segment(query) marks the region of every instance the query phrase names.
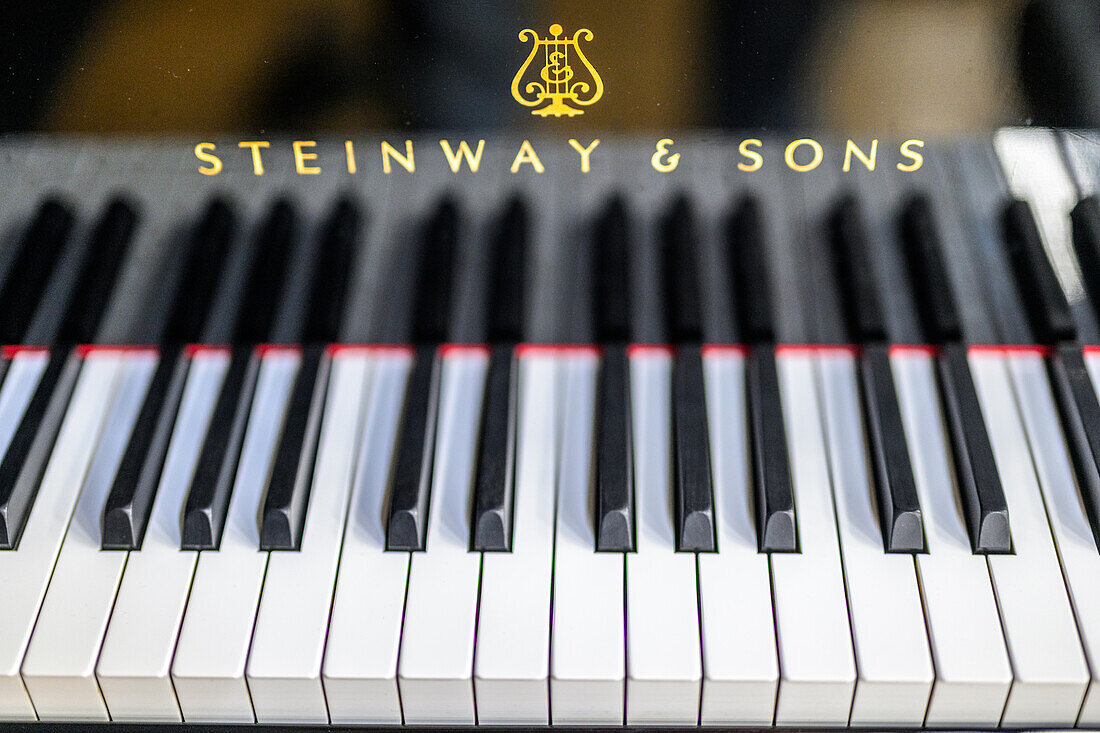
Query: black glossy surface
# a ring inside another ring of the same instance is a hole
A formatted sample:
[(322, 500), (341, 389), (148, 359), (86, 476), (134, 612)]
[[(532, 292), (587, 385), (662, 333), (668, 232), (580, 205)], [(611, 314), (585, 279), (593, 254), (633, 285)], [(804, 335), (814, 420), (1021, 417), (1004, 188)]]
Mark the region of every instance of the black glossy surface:
[(511, 550), (516, 429), (516, 390), (517, 372), (512, 346), (494, 346), (491, 353), (482, 407), (481, 432), (477, 456), (471, 529), (471, 549), (478, 551), (507, 551)]
[(715, 518), (703, 366), (700, 348), (696, 346), (684, 346), (677, 349), (674, 357), (672, 383), (673, 415), (673, 463), (677, 550), (683, 552), (716, 552), (717, 548)]
[(935, 221), (935, 213), (931, 202), (926, 196), (917, 196), (906, 202), (901, 212), (902, 245), (912, 289), (916, 293), (915, 302), (925, 343), (939, 343), (959, 341), (962, 337), (962, 328), (945, 266), (943, 251)]
[(245, 429), (250, 411), (259, 370), (259, 359), (255, 358), (250, 347), (238, 347), (233, 350), (228, 370), (219, 388), (217, 399), (203, 442), (195, 472), (192, 479), (184, 510), (182, 534), (182, 549), (202, 550), (215, 549), (219, 546), (239, 461)]
[(872, 344), (864, 347), (860, 365), (862, 404), (869, 439), (871, 460), (884, 547), (889, 552), (920, 552), (925, 550), (923, 520), (891, 366), (888, 347), (881, 344)]
[(178, 347), (170, 347), (162, 350), (158, 357), (158, 363), (148, 387), (103, 510), (101, 548), (105, 550), (133, 550), (140, 549), (167, 454), (171, 435), (183, 390), (187, 366)]
[(406, 385), (403, 414), (396, 443), (391, 495), (386, 526), (386, 550), (420, 551), (424, 549), (428, 518), (428, 510), (435, 436), (439, 381), (436, 353), (434, 347), (426, 346), (417, 349), (414, 362)]
[(1046, 252), (1030, 207), (1026, 201), (1016, 199), (1007, 208), (1005, 214), (1005, 240), (1017, 286), (1017, 290), (1024, 306), (1033, 336), (1038, 343), (1051, 344), (1075, 338), (1076, 329), (1065, 294), (1058, 282), (1052, 265)]
[(595, 529), (596, 533), (596, 550), (608, 552), (630, 552), (635, 550), (635, 530), (632, 439), (629, 376), (629, 363), (625, 347), (617, 345), (604, 348), (597, 388)]
[(1100, 549), (1100, 405), (1079, 345), (1066, 344), (1058, 348), (1049, 363), (1054, 394), (1074, 469), (1078, 491), (1096, 544)]
[(959, 344), (946, 344), (938, 361), (940, 388), (956, 472), (956, 477), (972, 548), (976, 553), (991, 554), (1012, 553), (1008, 509), (981, 408), (968, 364), (966, 347)]
[(263, 506), (260, 533), (260, 550), (299, 550), (322, 426), (321, 417), (327, 390), (330, 365), (325, 355), (325, 346), (313, 343), (304, 349), (292, 389), (270, 474), (270, 478)]
[(833, 275), (838, 284), (846, 330), (851, 340), (859, 343), (887, 341), (885, 322), (872, 263), (869, 258), (868, 241), (859, 200), (850, 196), (841, 200), (834, 213), (832, 222), (831, 253)]
[(31, 318), (73, 226), (74, 216), (69, 205), (51, 196), (42, 202), (26, 230), (16, 243), (16, 252), (4, 278), (0, 291), (0, 344), (17, 344), (22, 342)]
[(772, 346), (760, 344), (753, 347), (748, 355), (746, 369), (753, 479), (757, 526), (757, 537), (760, 550), (766, 552), (797, 552), (799, 548), (787, 437), (777, 372), (775, 351)]
[[(76, 369), (72, 369), (68, 381), (62, 378), (70, 356), (70, 350), (56, 346), (50, 354), (48, 363), (35, 389), (0, 463), (0, 549), (14, 549), (18, 544), (60, 426), (60, 415), (55, 415), (53, 420), (48, 418), (52, 408), (55, 414), (66, 405), (75, 381)], [(59, 383), (65, 384), (65, 390), (57, 390)]]
[(132, 205), (122, 198), (116, 198), (110, 202), (98, 220), (88, 245), (82, 253), (77, 280), (64, 299), (66, 312), (55, 336), (57, 342), (65, 344), (84, 344), (92, 342), (128, 250), (139, 217)]

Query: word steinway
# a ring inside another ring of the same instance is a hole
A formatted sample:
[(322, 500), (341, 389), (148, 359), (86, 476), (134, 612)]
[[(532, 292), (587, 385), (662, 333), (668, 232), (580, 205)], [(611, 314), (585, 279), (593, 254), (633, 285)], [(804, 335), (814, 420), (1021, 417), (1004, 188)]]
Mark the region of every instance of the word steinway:
[[(363, 165), (377, 165), (384, 174), (416, 171), (418, 158), (423, 162), (425, 155), (437, 156), (446, 162), (452, 172), (479, 172), (487, 142), (480, 138), (473, 147), (466, 139), (453, 144), (445, 138), (438, 141), (438, 150), (422, 141), (417, 145), (408, 139), (396, 144), (383, 140), (368, 153), (346, 139), (341, 149), (325, 150), (314, 140), (289, 141), (289, 150), (275, 150), (269, 140), (240, 141), (230, 153), (213, 142), (201, 142), (194, 146), (194, 154), (200, 163), (198, 173), (215, 177), (231, 164), (250, 164), (254, 175), (262, 176), (273, 163), (291, 160), (298, 175), (317, 175), (333, 169), (355, 175)], [(826, 162), (825, 148), (814, 138), (799, 138), (784, 145), (755, 138), (746, 138), (737, 145), (737, 169), (747, 173), (762, 170), (777, 155), (780, 162), (774, 163), (799, 173), (810, 172)], [(880, 156), (878, 138), (860, 144), (848, 138), (842, 155), (835, 161), (845, 173), (858, 166), (871, 171), (884, 165), (906, 173), (918, 170), (923, 164), (923, 140), (907, 139), (888, 155)], [(670, 137), (656, 140), (649, 163), (656, 172), (669, 173), (688, 161)], [(546, 169), (537, 149), (529, 140), (524, 140), (516, 147), (509, 166), (511, 174), (527, 170), (542, 174)], [(585, 143), (572, 138), (566, 142), (576, 155), (572, 162), (587, 174), (601, 159), (599, 138)]]

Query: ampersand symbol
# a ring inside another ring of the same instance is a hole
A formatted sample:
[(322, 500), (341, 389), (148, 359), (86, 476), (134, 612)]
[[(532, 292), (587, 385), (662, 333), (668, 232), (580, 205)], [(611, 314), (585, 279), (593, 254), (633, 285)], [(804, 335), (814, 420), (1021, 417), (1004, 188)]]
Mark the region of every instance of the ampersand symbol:
[(568, 82), (572, 77), (574, 72), (571, 67), (562, 63), (566, 59), (566, 55), (558, 50), (549, 55), (549, 63), (542, 69), (541, 76), (546, 82), (558, 84)]
[(679, 162), (680, 154), (676, 153), (669, 154), (669, 148), (673, 143), (673, 139), (665, 138), (658, 141), (656, 145), (656, 151), (651, 158), (651, 164), (655, 170), (666, 173), (670, 172), (676, 168)]

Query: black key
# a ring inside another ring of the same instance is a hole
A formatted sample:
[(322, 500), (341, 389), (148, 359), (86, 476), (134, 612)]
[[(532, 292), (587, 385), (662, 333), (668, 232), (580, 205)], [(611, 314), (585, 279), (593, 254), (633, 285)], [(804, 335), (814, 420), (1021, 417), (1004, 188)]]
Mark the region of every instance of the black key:
[(1058, 282), (1052, 266), (1048, 258), (1029, 205), (1024, 200), (1014, 200), (1005, 210), (1005, 240), (1018, 290), (1023, 303), (1035, 338), (1041, 343), (1050, 344), (1074, 338), (1076, 330), (1066, 297)]
[(513, 358), (513, 349), (509, 346), (493, 347), (486, 383), (481, 426), (481, 434), (477, 457), (472, 523), (473, 535), (470, 549), (477, 551), (511, 551), (516, 423), (516, 368)]
[(930, 343), (956, 342), (962, 339), (961, 327), (942, 254), (942, 250), (931, 204), (925, 196), (918, 196), (911, 199), (904, 207), (901, 224), (903, 248), (910, 275), (917, 295), (914, 299), (925, 340)]
[(238, 313), (239, 318), (233, 343), (244, 344), (258, 344), (268, 340), (280, 300), (297, 224), (297, 218), (291, 205), (285, 199), (275, 203), (258, 231), (251, 253), (250, 271), (247, 275), (245, 288)]
[[(137, 217), (130, 205), (121, 199), (113, 199), (95, 226), (89, 240), (68, 254), (57, 266), (57, 283), (39, 305), (26, 337), (41, 343), (57, 342), (66, 345), (92, 342), (128, 248)], [(0, 464), (0, 512), (3, 516), (3, 535), (0, 539), (0, 547), (15, 547), (24, 528), (27, 514), (41, 481), (79, 371), (79, 361), (69, 359), (69, 349), (55, 348)], [(64, 239), (56, 231), (50, 238)]]
[[(526, 254), (528, 235), (528, 210), (521, 198), (513, 197), (480, 235), (487, 243), (487, 251), (484, 256), (465, 264), (478, 272), (475, 281), (463, 278), (463, 283), (468, 285), (460, 301), (448, 306), (452, 313), (448, 315), (447, 342), (458, 344), (516, 344), (523, 340), (523, 328), (525, 312)], [(450, 284), (444, 281), (440, 286), (446, 290)]]
[(1055, 395), (1082, 501), (1097, 547), (1100, 548), (1100, 405), (1080, 347), (1068, 344), (1058, 347), (1051, 361), (1050, 366)]
[(668, 338), (675, 343), (698, 343), (702, 340), (697, 261), (697, 236), (692, 208), (686, 197), (679, 197), (663, 223), (662, 262), (664, 297)]
[(629, 299), (630, 285), (628, 267), (628, 249), (629, 233), (626, 207), (622, 199), (616, 197), (610, 203), (598, 222), (595, 234), (595, 245), (592, 251), (593, 300), (595, 327), (598, 340), (602, 343), (625, 343), (629, 341), (630, 315)]
[(922, 515), (916, 490), (914, 474), (905, 435), (887, 346), (873, 343), (864, 348), (860, 364), (865, 415), (884, 546), (887, 552), (921, 552), (925, 549)]
[(312, 344), (304, 350), (301, 363), (292, 391), (270, 475), (262, 516), (260, 550), (298, 550), (300, 546), (306, 510), (311, 489), (328, 378), (328, 363), (323, 364), (325, 346)]
[(163, 338), (164, 342), (177, 344), (198, 342), (202, 337), (202, 330), (215, 296), (217, 284), (223, 272), (236, 226), (235, 216), (227, 203), (218, 198), (210, 203), (195, 230), (182, 277), (176, 292)]
[(916, 196), (906, 204), (901, 220), (901, 238), (924, 336), (928, 342), (942, 344), (942, 352), (937, 362), (942, 405), (948, 430), (956, 477), (973, 550), (978, 553), (1008, 553), (1012, 551), (1007, 507), (980, 405), (967, 361), (967, 347), (961, 343), (961, 326), (943, 258), (943, 252), (931, 205), (925, 196)]
[(17, 546), (54, 445), (79, 368), (79, 361), (70, 359), (70, 349), (58, 347), (54, 349), (0, 463), (0, 549), (13, 549)]
[(633, 472), (633, 458), (628, 359), (625, 348), (621, 346), (604, 347), (598, 385), (598, 405), (596, 450), (596, 550), (606, 552), (633, 552), (635, 548), (635, 530)]
[(673, 372), (673, 447), (675, 486), (675, 506), (677, 522), (677, 550), (687, 552), (717, 552), (709, 443), (702, 359), (699, 346), (688, 346), (677, 349)]
[(309, 309), (302, 340), (307, 343), (329, 343), (337, 340), (342, 312), (362, 217), (357, 207), (350, 199), (344, 198), (338, 202), (326, 221), (321, 237), (319, 260), (315, 273)]
[(596, 339), (604, 345), (597, 385), (597, 403), (595, 441), (595, 522), (596, 550), (603, 552), (635, 552), (635, 532), (631, 406), (629, 383), (629, 360), (625, 345), (631, 334), (630, 282), (628, 270), (630, 233), (627, 209), (622, 198), (615, 196), (597, 221), (591, 256), (591, 293)]
[[(715, 531), (702, 377), (702, 365), (697, 346), (683, 348), (674, 363), (672, 383), (673, 399), (672, 447), (675, 473), (673, 504), (676, 517), (677, 550), (710, 552), (715, 550)], [(668, 339), (675, 343), (698, 344), (702, 339), (701, 309), (698, 290), (697, 234), (693, 211), (687, 197), (680, 196), (663, 222), (662, 243), (663, 300)]]
[(858, 200), (853, 197), (846, 197), (838, 206), (833, 215), (831, 245), (834, 274), (839, 284), (839, 291), (847, 330), (853, 340), (861, 343), (887, 340), (885, 323), (877, 290), (873, 265), (869, 258), (867, 237)]
[(526, 256), (528, 221), (527, 209), (520, 199), (514, 199), (509, 204), (501, 221), (494, 247), (493, 280), (493, 289), (491, 293), (488, 337), (494, 343), (517, 343), (522, 340), (524, 308), (524, 284), (526, 277)]
[(151, 338), (168, 342), (171, 346), (163, 350), (108, 496), (102, 520), (102, 549), (140, 549), (153, 501), (156, 488), (160, 480), (188, 372), (188, 360), (182, 357), (182, 344), (199, 339), (214, 298), (215, 289), (226, 258), (234, 228), (233, 214), (225, 203), (216, 199), (209, 206), (193, 233), (182, 262), (172, 263), (177, 271), (167, 310), (146, 318), (146, 327)]
[(438, 344), (445, 341), (451, 313), (450, 305), (455, 256), (457, 243), (458, 213), (455, 203), (449, 199), (442, 202), (427, 224), (419, 255), (420, 257), (413, 326), (413, 338), (416, 343)]
[(764, 552), (798, 552), (799, 546), (796, 525), (796, 517), (787, 441), (774, 349), (767, 345), (757, 345), (750, 351), (747, 362), (747, 387), (757, 523), (757, 533), (760, 550)]
[(938, 362), (943, 407), (948, 427), (958, 486), (974, 553), (987, 554), (1012, 553), (1012, 546), (1007, 505), (967, 358), (967, 348), (961, 344), (945, 344)]
[(511, 551), (514, 484), (518, 367), (514, 359), (513, 344), (522, 339), (527, 225), (527, 211), (519, 198), (509, 202), (494, 234), (492, 245), (492, 276), (487, 300), (488, 314), (469, 332), (483, 339), (487, 336), (495, 345), (492, 350), (483, 400), (472, 509), (470, 548), (476, 551)]
[[(328, 379), (329, 364), (324, 358), (324, 344), (337, 339), (347, 285), (360, 223), (359, 211), (350, 199), (342, 198), (336, 205), (324, 223), (312, 273), (300, 273), (306, 298), (290, 320), (288, 334), (292, 331), (312, 344), (305, 349), (292, 392), (269, 480), (261, 522), (261, 550), (296, 550), (300, 548), (305, 517), (312, 481)], [(288, 317), (289, 311), (283, 311), (279, 318)]]
[(233, 351), (228, 369), (220, 389), (191, 484), (184, 512), (182, 534), (182, 549), (189, 550), (217, 549), (220, 543), (231, 492), (237, 471), (242, 444), (259, 372), (259, 359), (254, 357), (250, 347), (237, 347)]
[(1074, 247), (1081, 271), (1083, 283), (1095, 313), (1100, 319), (1100, 200), (1094, 194), (1080, 200), (1071, 213)]
[(137, 214), (129, 204), (120, 199), (115, 199), (109, 205), (95, 227), (90, 244), (84, 254), (78, 282), (72, 289), (66, 315), (57, 337), (58, 342), (64, 344), (91, 343), (95, 338), (97, 328), (127, 251), (137, 219)]
[(731, 283), (741, 336), (745, 343), (774, 343), (775, 336), (769, 272), (765, 258), (762, 215), (758, 200), (746, 196), (730, 219), (728, 235), (730, 249), (729, 266), (732, 271)]
[(417, 351), (406, 389), (402, 420), (396, 449), (393, 482), (386, 536), (387, 550), (419, 551), (424, 549), (435, 434), (435, 421), (438, 398), (439, 377), (434, 347), (419, 347)]
[(185, 381), (187, 366), (177, 346), (162, 351), (106, 502), (102, 520), (101, 548), (105, 550), (140, 550), (157, 486), (160, 480)]
[(18, 242), (16, 255), (0, 290), (0, 313), (4, 314), (0, 322), (0, 344), (17, 344), (22, 343), (31, 318), (42, 294), (62, 248), (72, 228), (73, 216), (68, 207), (55, 199), (51, 198), (42, 203), (27, 230)]

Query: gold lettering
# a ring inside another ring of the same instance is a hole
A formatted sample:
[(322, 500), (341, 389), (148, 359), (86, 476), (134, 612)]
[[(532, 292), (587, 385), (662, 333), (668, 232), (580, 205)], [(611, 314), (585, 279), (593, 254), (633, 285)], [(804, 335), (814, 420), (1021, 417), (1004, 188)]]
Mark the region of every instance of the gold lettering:
[(348, 174), (355, 174), (357, 170), (353, 144), (352, 140), (345, 140), (345, 147), (347, 166)]
[(476, 153), (471, 152), (470, 148), (465, 140), (460, 141), (457, 154), (451, 147), (448, 140), (440, 140), (440, 145), (451, 169), (453, 173), (458, 173), (461, 167), (462, 161), (464, 159), (472, 172), (477, 172), (479, 167), (485, 143), (483, 139), (478, 141)]
[(198, 170), (202, 175), (213, 176), (221, 172), (223, 165), (219, 157), (212, 154), (216, 147), (214, 143), (208, 142), (204, 142), (196, 145), (194, 149), (194, 153), (197, 158), (205, 163), (209, 164), (209, 166), (200, 166)]
[(753, 162), (748, 164), (741, 162), (737, 164), (738, 169), (745, 172), (752, 172), (760, 169), (763, 163), (763, 159), (760, 153), (749, 148), (751, 146), (759, 148), (763, 146), (761, 139), (745, 139), (739, 145), (738, 150), (741, 155)]
[(524, 140), (511, 166), (510, 171), (515, 174), (523, 163), (530, 163), (537, 173), (543, 173), (545, 169), (528, 140)]
[[(651, 158), (651, 164), (653, 168), (659, 172), (671, 172), (677, 167), (680, 157), (680, 153), (675, 153), (669, 154), (669, 147), (674, 144), (674, 140), (667, 138), (659, 140), (656, 144), (656, 151)], [(664, 160), (667, 155), (667, 161)]]
[(316, 141), (293, 141), (292, 145), (294, 154), (296, 172), (301, 175), (315, 175), (321, 173), (321, 168), (316, 166), (309, 166), (305, 165), (306, 161), (317, 159), (317, 154), (303, 151), (304, 147), (316, 147)]
[(870, 156), (865, 155), (861, 149), (850, 139), (847, 140), (843, 167), (843, 172), (849, 172), (851, 167), (851, 159), (853, 152), (869, 171), (874, 171), (876, 162), (878, 138), (872, 140)]
[[(790, 169), (800, 172), (806, 172), (814, 169), (822, 162), (823, 156), (823, 151), (821, 145), (815, 140), (808, 138), (804, 138), (793, 141), (786, 147), (785, 154), (785, 161)], [(803, 145), (808, 145), (812, 149), (814, 154), (812, 160), (806, 164), (799, 164), (795, 162), (794, 155), (796, 150)]]
[(923, 156), (910, 148), (915, 147), (923, 148), (924, 144), (923, 140), (911, 139), (904, 142), (900, 147), (900, 151), (902, 155), (912, 160), (912, 163), (898, 163), (896, 167), (899, 171), (906, 172), (911, 172), (915, 171), (921, 167), (923, 163)]
[(251, 151), (254, 175), (260, 176), (264, 174), (264, 169), (262, 163), (260, 151), (261, 148), (269, 148), (271, 144), (267, 141), (243, 141), (239, 143), (239, 148), (249, 148)]
[(405, 140), (405, 146), (406, 152), (404, 156), (402, 155), (386, 141), (381, 141), (381, 148), (383, 164), (383, 173), (388, 174), (392, 173), (391, 157), (395, 160), (407, 171), (411, 173), (415, 171), (415, 165), (413, 153), (413, 144), (411, 140)]
[(582, 147), (580, 143), (575, 139), (569, 139), (569, 144), (581, 155), (581, 169), (582, 173), (586, 173), (590, 172), (590, 158), (591, 152), (599, 145), (600, 139), (595, 139), (586, 147)]

